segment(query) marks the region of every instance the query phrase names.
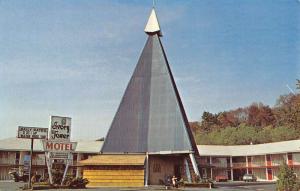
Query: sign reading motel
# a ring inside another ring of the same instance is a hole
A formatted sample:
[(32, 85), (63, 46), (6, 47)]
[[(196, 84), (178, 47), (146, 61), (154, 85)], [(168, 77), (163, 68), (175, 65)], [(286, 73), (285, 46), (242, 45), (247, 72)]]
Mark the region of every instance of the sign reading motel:
[(27, 127), (19, 126), (18, 129), (18, 138), (22, 138), (35, 139), (47, 139), (48, 135), (48, 128), (29, 127)]
[(49, 140), (43, 140), (43, 147), (45, 152), (49, 152), (62, 153), (70, 153), (75, 151), (77, 144), (77, 142), (61, 142)]
[(52, 140), (63, 141), (70, 141), (71, 129), (71, 118), (67, 117), (53, 116), (51, 116), (51, 122), (50, 137), (48, 137)]

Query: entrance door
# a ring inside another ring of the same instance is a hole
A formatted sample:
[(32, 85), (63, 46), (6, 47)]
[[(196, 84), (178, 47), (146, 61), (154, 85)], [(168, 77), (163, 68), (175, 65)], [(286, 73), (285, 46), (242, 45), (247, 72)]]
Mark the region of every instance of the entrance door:
[(272, 170), (273, 169), (269, 168), (267, 170), (267, 180), (272, 180), (273, 178), (272, 174)]
[(202, 176), (203, 178), (207, 178), (207, 170), (208, 169), (204, 168), (202, 170)]
[(267, 166), (270, 167), (272, 165), (271, 156), (272, 155), (266, 155)]
[(228, 180), (232, 180), (231, 174), (231, 170), (229, 170), (231, 169), (227, 170), (227, 174)]
[(178, 180), (182, 179), (181, 178), (181, 176), (180, 165), (174, 165), (174, 172), (175, 176), (177, 179)]

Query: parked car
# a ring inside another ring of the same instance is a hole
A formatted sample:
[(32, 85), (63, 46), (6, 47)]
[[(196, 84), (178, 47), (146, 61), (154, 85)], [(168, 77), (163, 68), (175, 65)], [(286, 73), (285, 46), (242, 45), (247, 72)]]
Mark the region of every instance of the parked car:
[(10, 169), (8, 174), (12, 177), (15, 182), (24, 181), (22, 182), (27, 182), (29, 177), (28, 175), (20, 175), (18, 171), (18, 169)]
[(256, 182), (257, 180), (257, 178), (252, 174), (245, 174), (243, 177), (243, 181), (248, 182)]

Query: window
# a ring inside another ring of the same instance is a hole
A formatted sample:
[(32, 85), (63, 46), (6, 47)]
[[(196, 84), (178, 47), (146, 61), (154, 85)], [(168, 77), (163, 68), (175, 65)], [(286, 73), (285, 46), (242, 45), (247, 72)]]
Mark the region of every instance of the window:
[(207, 157), (206, 160), (207, 164), (210, 164), (210, 157)]
[(19, 164), (20, 160), (19, 162), (20, 156), (20, 152), (18, 150), (16, 153), (16, 157), (15, 164)]
[(252, 157), (248, 156), (248, 160), (247, 158), (248, 162), (248, 163), (252, 163)]
[(271, 161), (271, 156), (270, 155), (266, 155), (266, 159), (267, 161)]

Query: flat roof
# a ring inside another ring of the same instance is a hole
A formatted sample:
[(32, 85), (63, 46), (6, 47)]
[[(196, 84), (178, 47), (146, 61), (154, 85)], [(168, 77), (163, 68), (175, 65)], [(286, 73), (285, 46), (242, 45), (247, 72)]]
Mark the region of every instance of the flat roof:
[(290, 141), (286, 141), (270, 143), (261, 144), (249, 145), (236, 145), (232, 146), (216, 145), (197, 145), (198, 150), (200, 154), (200, 156), (252, 156), (259, 155), (272, 154), (289, 153), (296, 152), (300, 152), (300, 140), (292, 140)]
[[(286, 141), (270, 143), (250, 145), (235, 145), (231, 146), (219, 145), (197, 145), (200, 156), (250, 156), (270, 154), (290, 153), (295, 152), (300, 152), (300, 140), (292, 140), (290, 141)], [(8, 138), (0, 140), (0, 151), (30, 151), (30, 139), (12, 138)], [(84, 153), (99, 154), (104, 141), (88, 140), (71, 140), (77, 142), (77, 146), (75, 152), (76, 153)], [(34, 152), (43, 152), (42, 140), (34, 140)]]
[[(30, 151), (31, 141), (30, 139), (14, 138), (6, 138), (8, 139), (4, 139), (0, 140), (0, 151)], [(75, 153), (99, 153), (103, 143), (103, 141), (89, 140), (81, 140), (75, 141), (77, 140), (73, 140), (71, 141), (77, 142), (77, 147), (76, 145)], [(39, 139), (35, 139), (34, 142), (33, 151), (38, 152), (44, 152), (42, 141)]]

